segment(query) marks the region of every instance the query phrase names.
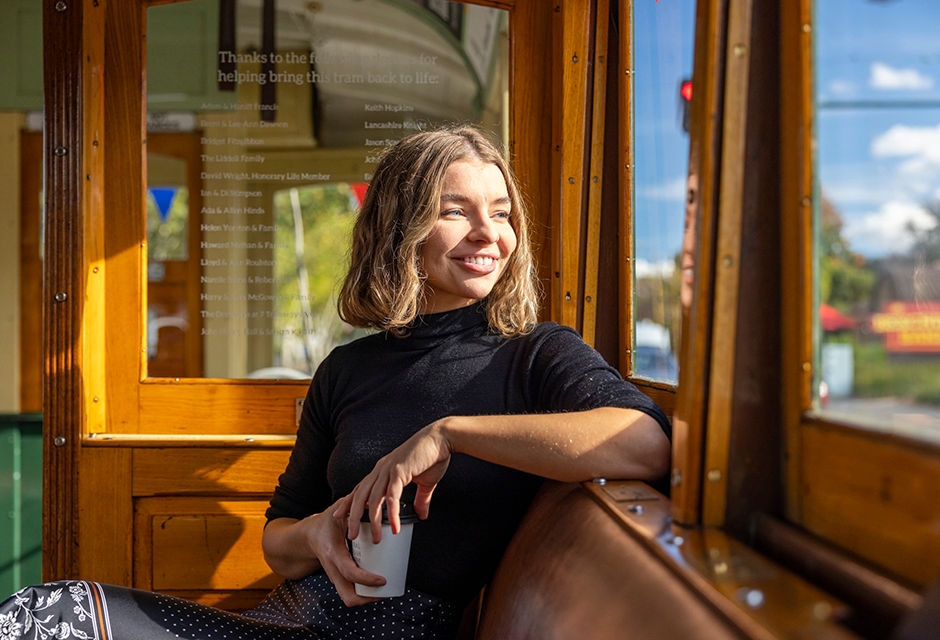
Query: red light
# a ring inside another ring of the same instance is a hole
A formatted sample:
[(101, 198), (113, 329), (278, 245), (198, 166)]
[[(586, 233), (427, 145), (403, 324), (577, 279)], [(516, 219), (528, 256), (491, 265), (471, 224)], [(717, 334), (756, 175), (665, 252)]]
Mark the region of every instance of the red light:
[(680, 95), (685, 101), (690, 102), (692, 98), (692, 81), (688, 80), (682, 82), (680, 90)]

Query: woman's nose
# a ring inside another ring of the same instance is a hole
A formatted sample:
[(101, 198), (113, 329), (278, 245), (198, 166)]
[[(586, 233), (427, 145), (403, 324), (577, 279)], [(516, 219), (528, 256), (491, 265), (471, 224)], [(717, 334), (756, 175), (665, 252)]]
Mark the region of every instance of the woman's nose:
[(487, 215), (481, 215), (473, 222), (470, 233), (468, 237), (474, 241), (492, 243), (496, 242), (499, 238), (499, 232), (493, 220)]

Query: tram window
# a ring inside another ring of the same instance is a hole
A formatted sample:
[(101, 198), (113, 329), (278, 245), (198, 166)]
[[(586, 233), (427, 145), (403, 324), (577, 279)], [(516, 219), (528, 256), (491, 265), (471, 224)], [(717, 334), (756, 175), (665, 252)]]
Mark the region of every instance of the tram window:
[(876, 1), (834, 0), (816, 3), (815, 51), (817, 152), (815, 213), (817, 406), (823, 415), (869, 428), (938, 443), (940, 439), (940, 155), (940, 44), (935, 35), (940, 25), (940, 6), (933, 0)]
[[(474, 122), (497, 138), (508, 139), (508, 10), (457, 2), (391, 3), (380, 0), (353, 2), (281, 2), (191, 0), (173, 3), (154, 3), (147, 10), (147, 103), (150, 218), (148, 308), (148, 378), (308, 378), (331, 347), (354, 331), (339, 318), (334, 304), (347, 254), (348, 232), (342, 242), (334, 233), (346, 229), (383, 150), (405, 135), (442, 122)], [(154, 149), (155, 132), (162, 132), (179, 169), (171, 179), (158, 172), (170, 163)], [(195, 148), (183, 145), (185, 136), (195, 136)], [(188, 192), (189, 224), (176, 215), (184, 215)], [(178, 254), (163, 255), (173, 241)]]
[(686, 115), (688, 83), (692, 70), (695, 9), (694, 0), (666, 3), (633, 3), (633, 50), (635, 70), (633, 77), (633, 103), (634, 176), (633, 193), (635, 263), (634, 348), (633, 375), (674, 384), (679, 380), (675, 356), (679, 347), (681, 318), (679, 287), (682, 271), (681, 256), (689, 146)]

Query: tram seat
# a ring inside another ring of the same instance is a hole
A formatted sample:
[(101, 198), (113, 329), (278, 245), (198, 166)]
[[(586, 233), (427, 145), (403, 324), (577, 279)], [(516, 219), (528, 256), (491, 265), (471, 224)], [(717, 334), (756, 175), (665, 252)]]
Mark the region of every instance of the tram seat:
[(550, 483), (543, 487), (512, 540), (490, 584), (484, 590), (476, 624), (462, 631), (461, 637), (482, 640), (553, 640), (572, 639), (609, 640), (671, 638), (720, 640), (740, 636), (658, 560), (579, 484)]

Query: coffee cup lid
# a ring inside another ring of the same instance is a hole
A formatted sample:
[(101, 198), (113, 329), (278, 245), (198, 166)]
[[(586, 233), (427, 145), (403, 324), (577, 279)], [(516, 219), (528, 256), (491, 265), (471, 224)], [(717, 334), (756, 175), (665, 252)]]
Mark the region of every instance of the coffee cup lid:
[[(401, 502), (399, 506), (399, 516), (401, 524), (408, 524), (417, 522), (418, 517), (412, 504), (405, 502)], [(383, 503), (382, 512), (382, 524), (389, 524), (387, 508), (387, 504)], [(362, 514), (361, 522), (368, 522), (370, 521), (368, 509)]]

